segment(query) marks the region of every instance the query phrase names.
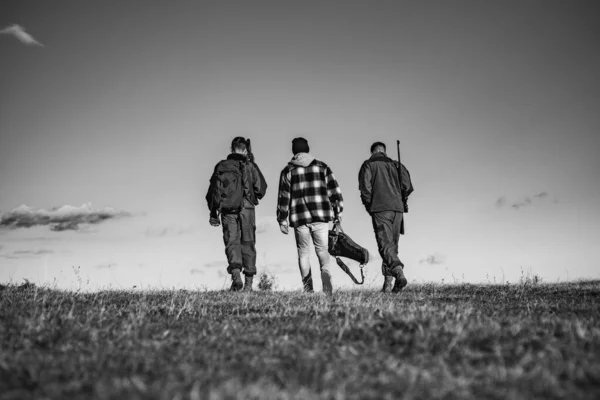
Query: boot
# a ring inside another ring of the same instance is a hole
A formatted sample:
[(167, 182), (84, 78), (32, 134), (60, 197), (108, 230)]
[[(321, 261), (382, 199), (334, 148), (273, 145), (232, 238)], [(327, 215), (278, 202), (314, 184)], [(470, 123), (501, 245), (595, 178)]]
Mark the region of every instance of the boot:
[(391, 293), (394, 285), (394, 277), (392, 276), (385, 276), (384, 279), (385, 279), (384, 282), (383, 287), (381, 291), (383, 293)]
[(233, 291), (240, 291), (243, 287), (243, 282), (242, 282), (240, 269), (237, 269), (237, 268), (232, 270), (231, 274), (232, 280), (232, 284), (230, 290)]
[(314, 292), (313, 285), (312, 275), (310, 271), (309, 272), (307, 276), (302, 278), (303, 286), (304, 291), (307, 292)]
[(243, 291), (247, 292), (252, 291), (253, 277), (252, 275), (245, 275), (245, 279)]
[(407, 280), (403, 272), (403, 266), (398, 266), (392, 270), (392, 272), (396, 278), (396, 280), (392, 290), (392, 293), (399, 293), (407, 284)]

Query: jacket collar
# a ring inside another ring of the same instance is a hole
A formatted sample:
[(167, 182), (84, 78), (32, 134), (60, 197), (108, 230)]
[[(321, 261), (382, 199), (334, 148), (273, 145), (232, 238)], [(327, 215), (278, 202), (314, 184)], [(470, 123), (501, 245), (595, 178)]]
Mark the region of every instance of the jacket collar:
[(371, 156), (369, 160), (373, 161), (375, 160), (379, 160), (384, 158), (388, 158), (387, 154), (386, 153), (378, 152), (372, 155)]
[(241, 161), (245, 161), (248, 159), (243, 154), (237, 153), (232, 153), (227, 156), (227, 160), (234, 160)]

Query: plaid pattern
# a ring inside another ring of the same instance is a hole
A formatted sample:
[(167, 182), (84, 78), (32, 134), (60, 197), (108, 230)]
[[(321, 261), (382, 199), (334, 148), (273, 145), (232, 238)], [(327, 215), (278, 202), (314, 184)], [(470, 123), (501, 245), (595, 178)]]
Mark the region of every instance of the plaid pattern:
[(293, 227), (300, 226), (315, 222), (328, 222), (333, 220), (335, 216), (341, 215), (343, 208), (343, 199), (341, 191), (331, 169), (325, 163), (315, 160), (306, 167), (288, 164), (282, 171), (280, 176), (277, 215), (278, 221), (285, 221), (289, 216), (289, 225)]

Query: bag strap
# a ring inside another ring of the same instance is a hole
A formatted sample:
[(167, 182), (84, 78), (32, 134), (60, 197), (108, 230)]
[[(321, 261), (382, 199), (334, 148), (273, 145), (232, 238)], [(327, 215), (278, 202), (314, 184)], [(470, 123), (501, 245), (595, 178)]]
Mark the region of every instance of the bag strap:
[(337, 233), (343, 232), (343, 230), (341, 226), (341, 224), (336, 218), (333, 223), (333, 230)]
[[(355, 284), (362, 285), (364, 282), (364, 273), (363, 271), (364, 265), (360, 264), (361, 281), (359, 282), (356, 278), (352, 273), (349, 268), (340, 258), (341, 257), (336, 257), (336, 261), (338, 265), (353, 281)], [(343, 232), (343, 228), (341, 227), (341, 223), (336, 219), (333, 224), (333, 230), (337, 233)]]
[(363, 264), (360, 265), (361, 281), (359, 282), (354, 276), (351, 272), (348, 266), (338, 257), (336, 257), (336, 261), (342, 270), (348, 274), (355, 284), (362, 285), (364, 282), (364, 274), (363, 270), (364, 266)]

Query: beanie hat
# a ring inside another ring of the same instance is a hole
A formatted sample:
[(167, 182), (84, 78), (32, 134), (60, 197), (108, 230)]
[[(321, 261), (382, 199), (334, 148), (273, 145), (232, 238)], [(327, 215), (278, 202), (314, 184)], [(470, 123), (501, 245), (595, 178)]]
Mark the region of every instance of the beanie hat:
[(310, 150), (307, 140), (303, 138), (300, 137), (298, 138), (293, 139), (292, 144), (292, 151), (294, 155), (298, 154), (299, 153), (308, 153)]

